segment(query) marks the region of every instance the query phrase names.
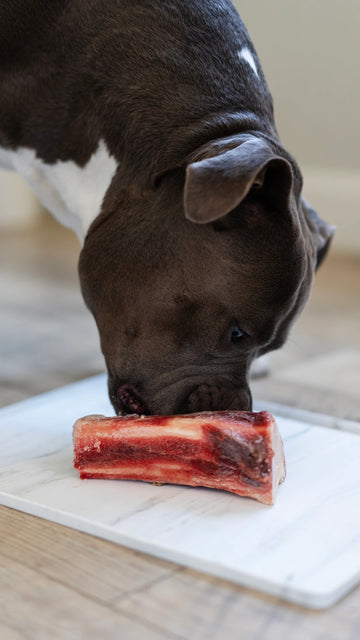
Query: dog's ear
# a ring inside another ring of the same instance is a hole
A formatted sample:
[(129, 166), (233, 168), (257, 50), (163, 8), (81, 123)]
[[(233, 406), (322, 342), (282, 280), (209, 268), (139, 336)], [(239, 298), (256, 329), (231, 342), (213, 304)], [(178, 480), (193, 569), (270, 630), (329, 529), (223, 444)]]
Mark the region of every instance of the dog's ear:
[(318, 268), (323, 260), (328, 251), (330, 244), (335, 232), (335, 226), (330, 225), (320, 218), (314, 209), (308, 204), (304, 198), (302, 198), (301, 203), (305, 217), (312, 234), (312, 237), (316, 252), (316, 268)]
[(209, 223), (223, 217), (240, 204), (252, 187), (263, 188), (265, 198), (274, 209), (284, 210), (288, 208), (293, 179), (291, 165), (287, 160), (275, 154), (265, 140), (254, 137), (233, 148), (218, 155), (193, 162), (187, 166), (184, 193), (184, 200), (185, 216), (194, 223)]

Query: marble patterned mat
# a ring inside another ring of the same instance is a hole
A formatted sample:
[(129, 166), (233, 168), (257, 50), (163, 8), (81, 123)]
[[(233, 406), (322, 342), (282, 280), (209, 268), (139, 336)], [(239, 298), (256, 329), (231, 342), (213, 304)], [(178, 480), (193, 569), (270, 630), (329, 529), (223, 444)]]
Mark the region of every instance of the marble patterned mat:
[[(112, 413), (106, 394), (105, 376), (97, 376), (0, 410), (0, 503), (115, 542), (169, 560), (314, 608), (329, 607), (360, 581), (360, 438), (358, 434), (319, 426), (314, 415), (304, 420), (275, 413), (284, 441), (287, 464), (287, 479), (279, 489), (276, 504), (270, 507), (220, 491), (165, 485), (160, 487), (138, 482), (90, 480), (81, 481), (72, 467), (72, 424), (79, 416), (91, 413)], [(323, 426), (327, 419), (318, 419)]]

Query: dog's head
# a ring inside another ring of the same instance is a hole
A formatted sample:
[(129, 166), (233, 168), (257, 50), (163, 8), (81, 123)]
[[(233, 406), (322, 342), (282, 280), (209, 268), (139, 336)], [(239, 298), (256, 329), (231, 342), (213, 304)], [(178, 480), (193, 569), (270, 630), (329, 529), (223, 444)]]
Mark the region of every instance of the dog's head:
[(96, 320), (109, 375), (109, 395), (117, 413), (184, 413), (204, 410), (251, 409), (251, 395), (248, 384), (249, 368), (255, 358), (282, 345), (294, 320), (304, 306), (309, 294), (315, 270), (326, 253), (333, 229), (323, 222), (301, 197), (301, 176), (296, 164), (282, 149), (260, 137), (246, 135), (211, 143), (191, 157), (185, 170), (180, 168), (159, 178), (155, 187), (134, 195), (129, 190), (123, 191), (120, 176), (115, 177), (104, 202), (102, 214), (91, 227), (80, 258), (79, 269), (83, 295)]

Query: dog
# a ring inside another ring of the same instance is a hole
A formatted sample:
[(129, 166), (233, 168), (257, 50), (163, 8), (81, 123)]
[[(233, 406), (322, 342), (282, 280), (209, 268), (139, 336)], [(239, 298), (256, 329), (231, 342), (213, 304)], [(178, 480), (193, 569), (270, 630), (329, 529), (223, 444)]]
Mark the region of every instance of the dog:
[(116, 413), (166, 414), (224, 410), (252, 410), (249, 371), (254, 359), (283, 345), (291, 327), (309, 297), (315, 271), (326, 254), (334, 231), (302, 198), (302, 176), (296, 161), (282, 146), (274, 123), (273, 104), (257, 54), (241, 19), (229, 0), (52, 0), (9, 0), (0, 7), (0, 141), (2, 166), (22, 173), (48, 209), (64, 224), (74, 229), (82, 243), (79, 264), (80, 285), (85, 302), (96, 320), (106, 365), (110, 398)]

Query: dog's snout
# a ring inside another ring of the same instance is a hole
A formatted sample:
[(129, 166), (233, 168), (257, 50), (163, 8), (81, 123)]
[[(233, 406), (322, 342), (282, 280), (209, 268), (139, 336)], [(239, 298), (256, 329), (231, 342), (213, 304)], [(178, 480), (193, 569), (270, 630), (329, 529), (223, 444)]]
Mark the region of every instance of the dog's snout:
[(192, 413), (204, 411), (214, 411), (231, 410), (252, 411), (252, 397), (249, 387), (245, 385), (239, 389), (230, 389), (215, 385), (201, 384), (192, 391), (186, 398), (182, 411)]
[(118, 388), (116, 396), (116, 408), (118, 413), (126, 414), (130, 414), (149, 415), (150, 411), (146, 402), (142, 397), (137, 389), (136, 389), (131, 385), (123, 385)]

